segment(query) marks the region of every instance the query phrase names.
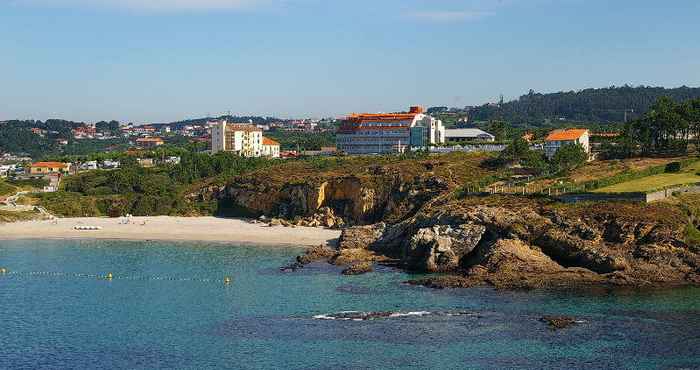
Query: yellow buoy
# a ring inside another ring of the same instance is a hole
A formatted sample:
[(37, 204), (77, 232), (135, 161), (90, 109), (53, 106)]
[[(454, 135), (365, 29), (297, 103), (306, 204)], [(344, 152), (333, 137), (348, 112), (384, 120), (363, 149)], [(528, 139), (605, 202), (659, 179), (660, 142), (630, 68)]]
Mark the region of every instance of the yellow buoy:
[(113, 278), (113, 276), (111, 272), (107, 274), (106, 277), (107, 280), (112, 280)]
[(0, 274), (5, 274), (7, 273), (7, 269), (5, 268), (0, 268)]
[(224, 283), (226, 284), (230, 284), (232, 280), (231, 279), (230, 277), (225, 277), (224, 279)]

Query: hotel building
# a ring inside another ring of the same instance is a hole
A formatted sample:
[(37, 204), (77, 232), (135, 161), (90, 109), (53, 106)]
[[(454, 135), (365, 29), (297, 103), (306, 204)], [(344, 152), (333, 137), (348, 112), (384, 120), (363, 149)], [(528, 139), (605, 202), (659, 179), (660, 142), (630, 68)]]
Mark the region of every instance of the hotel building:
[(424, 113), (422, 107), (411, 107), (409, 112), (382, 114), (352, 114), (343, 121), (337, 133), (337, 147), (338, 151), (350, 154), (367, 154), (400, 153), (413, 149), (424, 148), (430, 145), (441, 144), (445, 142), (445, 130), (442, 122)]

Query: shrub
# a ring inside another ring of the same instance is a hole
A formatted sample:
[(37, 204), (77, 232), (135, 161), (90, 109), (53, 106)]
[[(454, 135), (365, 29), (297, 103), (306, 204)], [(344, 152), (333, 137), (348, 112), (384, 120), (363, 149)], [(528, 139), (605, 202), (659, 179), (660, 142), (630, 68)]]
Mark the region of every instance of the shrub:
[(682, 167), (682, 166), (681, 162), (672, 162), (665, 165), (665, 172), (668, 173), (676, 173), (681, 171)]
[(700, 232), (695, 225), (691, 222), (689, 222), (686, 227), (685, 234), (686, 243), (693, 246), (700, 246)]

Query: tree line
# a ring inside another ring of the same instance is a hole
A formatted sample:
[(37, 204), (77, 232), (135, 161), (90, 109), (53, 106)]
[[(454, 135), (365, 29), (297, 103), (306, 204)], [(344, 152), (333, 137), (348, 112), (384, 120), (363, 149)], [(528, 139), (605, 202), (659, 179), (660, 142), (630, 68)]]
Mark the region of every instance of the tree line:
[(625, 125), (622, 134), (618, 140), (610, 144), (607, 151), (611, 157), (629, 157), (639, 155), (645, 156), (652, 155), (681, 155), (687, 153), (691, 142), (696, 144), (700, 138), (700, 98), (691, 99), (679, 103), (669, 97), (660, 97), (643, 116)]
[(579, 122), (608, 123), (620, 123), (638, 118), (650, 109), (658, 99), (665, 96), (676, 102), (700, 98), (700, 88), (683, 87), (668, 89), (661, 87), (652, 87), (644, 86), (634, 87), (626, 86), (552, 93), (547, 94), (537, 93), (532, 90), (527, 94), (520, 97), (516, 100), (499, 104), (487, 104), (472, 108), (468, 112), (470, 122), (502, 120), (516, 126), (527, 126), (536, 127), (570, 121)]

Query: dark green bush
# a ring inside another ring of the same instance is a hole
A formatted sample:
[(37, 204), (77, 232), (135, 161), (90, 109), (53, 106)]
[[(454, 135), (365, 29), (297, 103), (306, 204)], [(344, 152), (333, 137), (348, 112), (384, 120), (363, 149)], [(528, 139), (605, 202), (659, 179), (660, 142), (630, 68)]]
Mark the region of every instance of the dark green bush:
[(665, 172), (668, 173), (676, 173), (681, 171), (682, 167), (682, 166), (681, 162), (670, 162), (672, 163), (668, 163), (665, 167)]

